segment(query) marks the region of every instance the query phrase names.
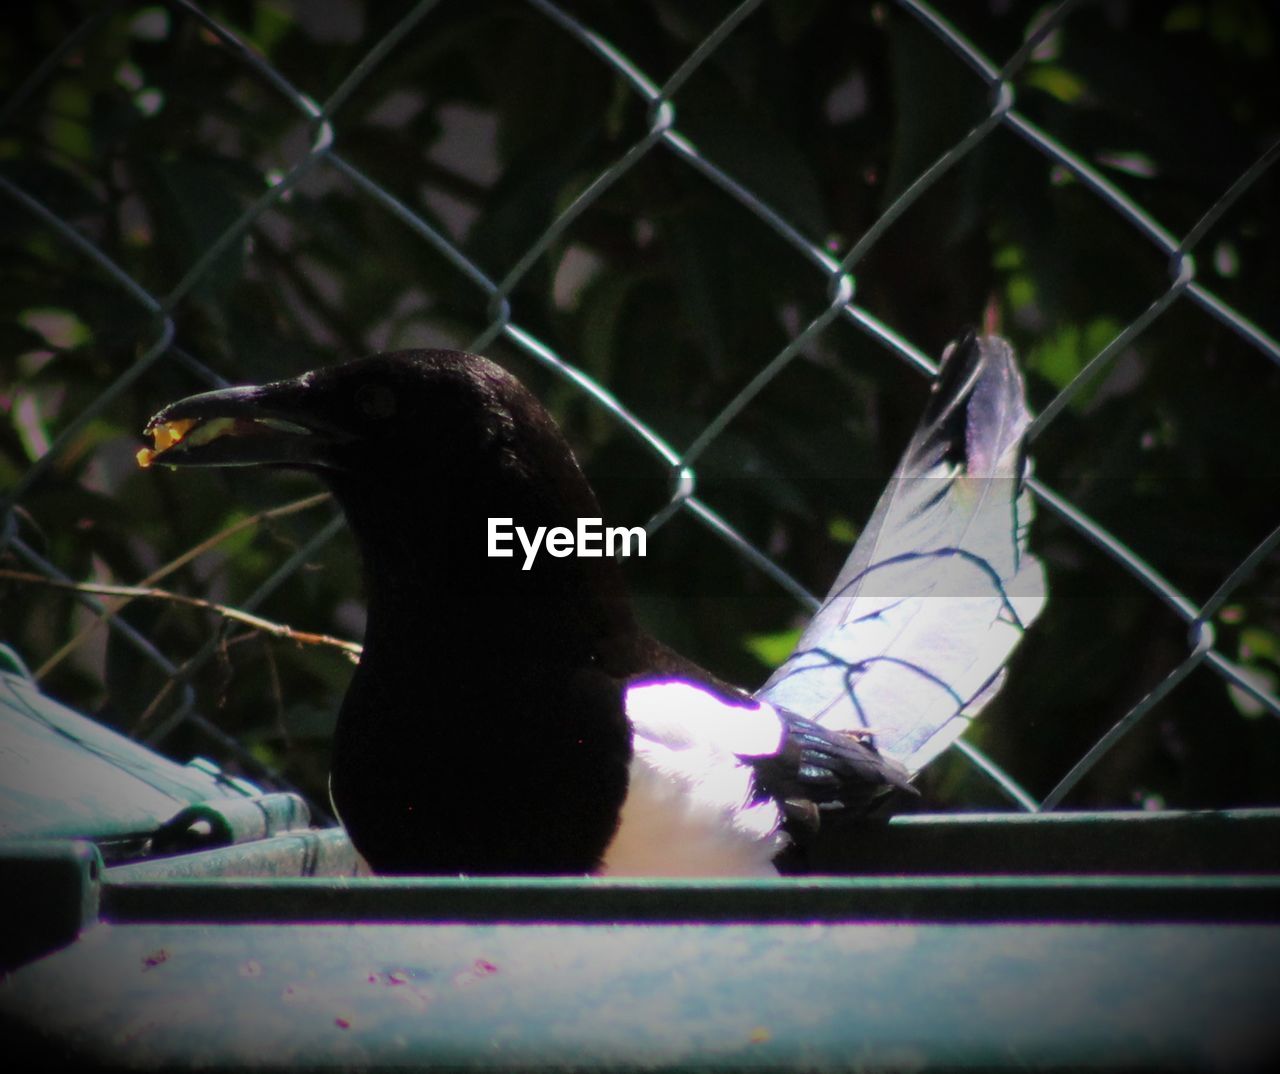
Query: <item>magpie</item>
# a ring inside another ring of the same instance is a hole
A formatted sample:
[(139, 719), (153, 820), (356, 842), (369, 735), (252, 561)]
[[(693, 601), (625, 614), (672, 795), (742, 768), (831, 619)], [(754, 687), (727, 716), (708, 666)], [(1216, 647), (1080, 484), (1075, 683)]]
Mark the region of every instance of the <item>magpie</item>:
[(274, 382), (207, 392), (171, 403), (150, 420), (140, 465), (281, 467), (312, 472), (329, 487), (346, 515), (363, 563), (368, 614), (362, 654), (341, 706), (331, 749), (330, 798), (354, 845), (378, 874), (772, 875), (779, 856), (834, 812), (863, 812), (882, 802), (951, 742), (998, 689), (1009, 654), (1044, 602), (1043, 570), (1026, 545), (1031, 512), (1023, 437), (1029, 421), (1021, 377), (1005, 340), (967, 334), (947, 348), (926, 411), (870, 521), (796, 650), (754, 696), (690, 662), (642, 630), (633, 612), (619, 563), (610, 556), (491, 557), (487, 520), (507, 518), (530, 533), (601, 516), (600, 506), (566, 440), (547, 411), (515, 377), (481, 356), (443, 349), (383, 353)]

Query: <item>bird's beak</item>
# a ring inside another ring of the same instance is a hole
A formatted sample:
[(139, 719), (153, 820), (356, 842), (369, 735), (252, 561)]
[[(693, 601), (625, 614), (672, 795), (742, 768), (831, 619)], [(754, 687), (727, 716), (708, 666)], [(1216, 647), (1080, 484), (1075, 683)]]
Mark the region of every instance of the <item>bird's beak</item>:
[(276, 465), (311, 467), (327, 465), (328, 448), (354, 438), (311, 412), (304, 406), (304, 386), (293, 380), (264, 385), (236, 387), (194, 395), (169, 404), (150, 419), (143, 433), (153, 438), (154, 446), (141, 449), (137, 454), (138, 464), (145, 468), (156, 462), (176, 466), (223, 466)]

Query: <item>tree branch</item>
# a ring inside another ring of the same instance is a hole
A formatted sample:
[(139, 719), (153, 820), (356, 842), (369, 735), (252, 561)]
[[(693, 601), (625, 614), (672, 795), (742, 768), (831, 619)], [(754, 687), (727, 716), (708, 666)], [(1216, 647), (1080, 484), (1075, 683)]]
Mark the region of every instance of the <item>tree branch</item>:
[(0, 578), (15, 581), (92, 594), (133, 599), (157, 599), (214, 612), (227, 619), (238, 622), (276, 637), (283, 637), (300, 644), (326, 646), (340, 649), (353, 661), (359, 657), (362, 647), (357, 643), (327, 635), (296, 630), (286, 625), (231, 607), (207, 600), (153, 587), (116, 585), (86, 582), (66, 582), (47, 578), (37, 573), (5, 569), (0, 569)]

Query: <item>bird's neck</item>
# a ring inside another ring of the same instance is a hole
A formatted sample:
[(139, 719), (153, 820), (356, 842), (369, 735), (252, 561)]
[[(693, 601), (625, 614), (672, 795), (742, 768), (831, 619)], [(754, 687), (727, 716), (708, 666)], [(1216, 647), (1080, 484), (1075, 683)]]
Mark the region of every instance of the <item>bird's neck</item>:
[(375, 491), (335, 485), (364, 558), (369, 610), (364, 652), (342, 707), (335, 732), (331, 788), (333, 800), (356, 845), (377, 871), (387, 872), (586, 872), (596, 867), (613, 832), (625, 793), (631, 748), (619, 678), (608, 665), (610, 651), (632, 651), (634, 628), (617, 566), (613, 561), (541, 558), (526, 572), (519, 559), (487, 556), (486, 523), (489, 515), (528, 519), (533, 525), (566, 524), (544, 497), (509, 496), (501, 486), (462, 482), (420, 489), (406, 482), (383, 482)]
[[(511, 558), (489, 556), (488, 518), (512, 518), (531, 532), (539, 526), (575, 526), (577, 514), (557, 499), (551, 503), (499, 485), (420, 489), (394, 482), (372, 487), (337, 488), (363, 559), (368, 605), (365, 646), (368, 661), (381, 662), (408, 658), (421, 662), (414, 672), (434, 663), (477, 668), (519, 660), (568, 664), (591, 662), (630, 646), (637, 632), (620, 568), (611, 558), (552, 557), (543, 553), (525, 570), (525, 557), (517, 542)], [(593, 497), (581, 507), (599, 512)], [(402, 644), (406, 635), (415, 639), (415, 645)]]

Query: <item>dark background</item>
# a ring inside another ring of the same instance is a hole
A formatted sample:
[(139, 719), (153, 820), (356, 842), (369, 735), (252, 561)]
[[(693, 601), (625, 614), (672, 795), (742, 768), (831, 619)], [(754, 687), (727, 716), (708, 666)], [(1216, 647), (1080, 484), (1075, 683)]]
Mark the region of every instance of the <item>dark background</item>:
[[(569, 432), (614, 524), (641, 525), (670, 501), (669, 467), (616, 416), (507, 332), (485, 289), (421, 230), (425, 223), (492, 281), (503, 280), (576, 197), (646, 137), (650, 105), (619, 70), (537, 4), (444, 1), (425, 13), (331, 112), (334, 153), (294, 179), (317, 133), (270, 71), (322, 104), (411, 10), (403, 3), (85, 4), (55, 1), (6, 8), (0, 45), (0, 490), (20, 490), (0, 534), (0, 567), (92, 581), (134, 584), (246, 517), (318, 491), (306, 478), (260, 472), (137, 470), (142, 424), (163, 403), (220, 382), (261, 381), (384, 348), (475, 345), (528, 380)], [(991, 110), (989, 87), (936, 35), (899, 5), (777, 0), (754, 9), (673, 94), (675, 130), (751, 196), (744, 204), (666, 145), (644, 151), (513, 281), (509, 318), (680, 451), (829, 304), (827, 275), (763, 218), (767, 206), (813, 247), (842, 258), (896, 197)], [(1000, 125), (893, 223), (855, 268), (857, 306), (935, 359), (948, 338), (992, 316), (1021, 353), (1034, 409), (1043, 410), (1094, 355), (1171, 288), (1168, 259), (1113, 203)], [(1200, 605), (1280, 521), (1280, 371), (1274, 359), (1181, 296), (1066, 405), (1033, 446), (1038, 476)], [(1079, 4), (1012, 77), (1016, 109), (1181, 239), (1280, 135), (1276, 8), (1240, 2)], [(323, 801), (329, 730), (351, 666), (337, 651), (282, 640), (169, 601), (134, 601), (118, 614), (184, 673), (179, 681), (113, 629), (67, 590), (0, 578), (0, 636), (23, 655), (51, 694), (183, 760), (197, 753)], [(836, 573), (923, 407), (928, 381), (872, 332), (840, 317), (814, 335), (696, 461), (697, 495), (740, 535), (819, 596)], [(1093, 542), (1042, 507), (1032, 541), (1049, 570), (1050, 605), (1015, 658), (1009, 684), (969, 737), (1036, 796), (1044, 796), (1089, 746), (1189, 656), (1187, 623)], [(1223, 807), (1280, 802), (1280, 723), (1203, 666), (1163, 699), (1066, 800), (1070, 807)], [(755, 687), (782, 658), (805, 614), (796, 598), (685, 509), (652, 536), (648, 559), (627, 564), (642, 617), (656, 634), (723, 676)], [(256, 611), (298, 629), (358, 637), (362, 625), (358, 565), (346, 534), (307, 550), (331, 504), (249, 525), (164, 576), (159, 586), (237, 606), (302, 548), (300, 559)], [(1277, 169), (1262, 175), (1195, 246), (1196, 280), (1271, 337), (1280, 333)], [(727, 4), (575, 2), (558, 7), (660, 85), (733, 9)], [(1214, 619), (1219, 651), (1273, 696), (1280, 671), (1280, 567), (1273, 553)], [(937, 11), (999, 69), (1045, 15), (1041, 4), (946, 2)], [(1002, 806), (998, 791), (953, 751), (925, 774), (925, 809)], [(121, 284), (124, 276), (166, 305), (173, 345), (154, 352), (165, 321)], [(247, 211), (251, 217), (212, 261), (200, 261)], [(256, 60), (230, 46), (202, 16), (237, 35)], [(261, 200), (285, 176), (284, 196)]]

